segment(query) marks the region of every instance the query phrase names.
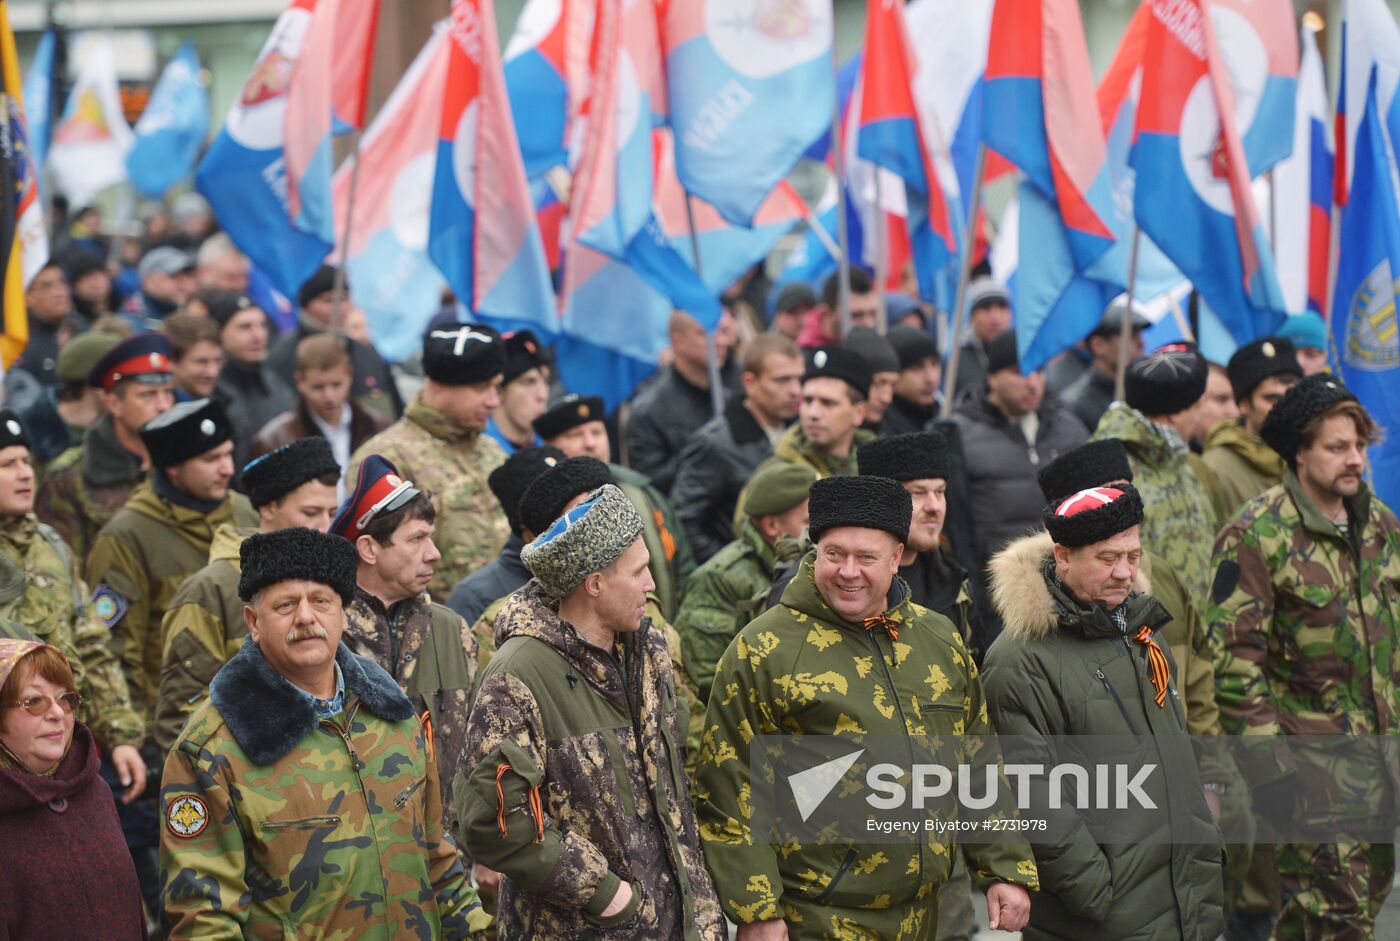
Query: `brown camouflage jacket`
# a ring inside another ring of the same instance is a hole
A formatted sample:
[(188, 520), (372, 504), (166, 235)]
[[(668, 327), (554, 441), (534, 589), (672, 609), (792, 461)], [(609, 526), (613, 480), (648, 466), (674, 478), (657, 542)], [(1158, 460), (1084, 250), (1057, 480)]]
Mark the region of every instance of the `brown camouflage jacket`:
[[(544, 601), (533, 580), (510, 598), (498, 621), (499, 649), (484, 672), (468, 728), (468, 772), (454, 786), (462, 837), (472, 858), (503, 874), (498, 915), (501, 938), (599, 939), (618, 938), (723, 941), (723, 920), (711, 878), (702, 857), (695, 816), (682, 769), (686, 721), (665, 641), (646, 617), (637, 633), (622, 638), (611, 652), (592, 647)], [(625, 878), (632, 885), (633, 901), (614, 917), (600, 917)]]
[(445, 607), (429, 601), (426, 595), (406, 600), (387, 610), (380, 600), (357, 586), (353, 603), (346, 610), (347, 628), (342, 640), (352, 652), (377, 663), (399, 683), (421, 713), (427, 711), (432, 743), (441, 776), (448, 825), (456, 822), (449, 791), (456, 773), (461, 770), (465, 747), (467, 719), (478, 670), (478, 651), (475, 637), (464, 620)]
[(40, 520), (54, 527), (72, 550), (81, 566), (98, 533), (125, 504), (135, 489), (147, 476), (136, 457), (124, 449), (117, 440), (110, 416), (104, 415), (87, 430), (80, 446), (68, 449), (47, 466), (36, 497), (35, 513)]

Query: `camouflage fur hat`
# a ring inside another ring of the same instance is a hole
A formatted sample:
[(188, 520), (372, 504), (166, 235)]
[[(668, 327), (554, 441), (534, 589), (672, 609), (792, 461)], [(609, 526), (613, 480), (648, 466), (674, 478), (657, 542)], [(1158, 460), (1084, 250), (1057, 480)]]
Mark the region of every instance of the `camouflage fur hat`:
[(602, 570), (619, 558), (642, 533), (644, 522), (636, 509), (616, 485), (607, 484), (588, 494), (588, 499), (562, 516), (545, 532), (522, 550), (521, 559), (551, 599), (560, 600), (583, 582), (589, 574)]

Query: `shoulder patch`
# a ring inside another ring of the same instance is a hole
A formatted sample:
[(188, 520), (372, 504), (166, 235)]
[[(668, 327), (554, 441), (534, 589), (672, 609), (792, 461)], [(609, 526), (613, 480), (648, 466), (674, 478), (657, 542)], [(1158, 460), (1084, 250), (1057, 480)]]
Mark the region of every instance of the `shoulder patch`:
[(1241, 573), (1240, 566), (1234, 560), (1226, 559), (1219, 564), (1212, 586), (1212, 601), (1218, 605), (1223, 604), (1233, 593), (1238, 584)]
[(95, 613), (104, 623), (109, 630), (113, 629), (120, 621), (129, 608), (128, 600), (108, 585), (104, 583), (98, 585), (93, 594), (93, 609)]
[(207, 807), (200, 798), (188, 794), (177, 798), (168, 805), (166, 816), (167, 827), (174, 836), (184, 839), (190, 839), (197, 836), (206, 828), (208, 821)]

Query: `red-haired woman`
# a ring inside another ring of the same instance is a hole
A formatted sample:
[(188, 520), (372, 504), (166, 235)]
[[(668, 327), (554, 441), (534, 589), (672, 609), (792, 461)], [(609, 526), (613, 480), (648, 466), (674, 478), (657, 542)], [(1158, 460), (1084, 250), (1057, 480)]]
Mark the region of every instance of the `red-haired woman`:
[(0, 639), (0, 847), (0, 941), (39, 938), (126, 940), (146, 937), (137, 876), (119, 825), (111, 790), (100, 778), (98, 747), (90, 731), (74, 716), (81, 702), (69, 664), (56, 647), (31, 641)]

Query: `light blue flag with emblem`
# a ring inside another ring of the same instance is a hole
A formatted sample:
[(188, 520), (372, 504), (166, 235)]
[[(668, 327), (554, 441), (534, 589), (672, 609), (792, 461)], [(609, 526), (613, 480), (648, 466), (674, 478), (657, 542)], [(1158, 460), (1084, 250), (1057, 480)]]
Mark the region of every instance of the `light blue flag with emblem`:
[(40, 178), (46, 160), (52, 129), (52, 108), (55, 30), (50, 27), (41, 37), (35, 49), (22, 89), (28, 132), (28, 139), (34, 163)]
[(192, 43), (186, 41), (165, 68), (144, 111), (134, 129), (135, 139), (126, 159), (130, 183), (148, 198), (161, 198), (171, 187), (191, 174), (209, 131), (210, 109), (207, 90), (202, 81), (199, 58)]

